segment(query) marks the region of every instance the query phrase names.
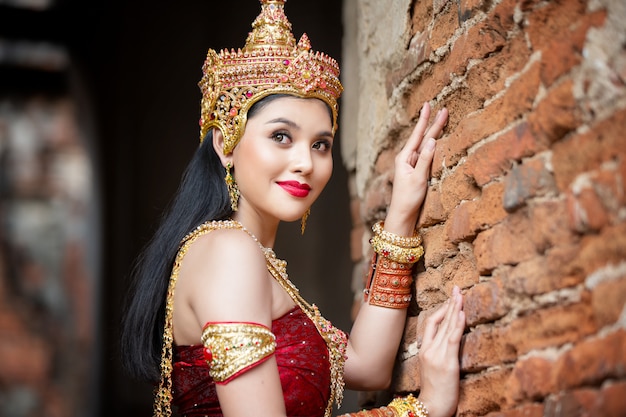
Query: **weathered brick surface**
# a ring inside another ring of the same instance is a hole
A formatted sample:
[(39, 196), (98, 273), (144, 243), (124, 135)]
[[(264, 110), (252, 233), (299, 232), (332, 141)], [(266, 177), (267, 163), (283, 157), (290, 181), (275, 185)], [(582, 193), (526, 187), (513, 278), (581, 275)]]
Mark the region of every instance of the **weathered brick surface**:
[(447, 298), (453, 285), (459, 285), (464, 293), (467, 327), (461, 350), (461, 395), (457, 416), (517, 417), (526, 416), (626, 416), (626, 332), (626, 133), (626, 25), (626, 11), (621, 0), (525, 1), (520, 0), (411, 1), (406, 56), (389, 66), (386, 103), (404, 117), (380, 122), (389, 126), (389, 138), (380, 142), (379, 159), (361, 201), (365, 223), (384, 212), (381, 205), (388, 200), (387, 176), (392, 169), (390, 152), (398, 148), (425, 100), (436, 110), (445, 106), (451, 113), (444, 135), (439, 139), (431, 171), (432, 178), (418, 224), (424, 240), (425, 253), (416, 284), (416, 294), (392, 389), (401, 392), (419, 390), (419, 363), (417, 353), (426, 316)]
[(468, 326), (475, 326), (482, 323), (492, 322), (502, 317), (509, 312), (509, 305), (510, 301), (502, 284), (501, 280), (491, 280), (491, 281), (479, 283), (469, 289), (465, 295), (464, 304), (464, 308), (466, 316), (466, 321)]
[(532, 225), (525, 213), (518, 212), (508, 217), (504, 222), (502, 222), (478, 234), (474, 242), (475, 253), (479, 270), (481, 274), (486, 274), (493, 270), (500, 265), (514, 265), (532, 258), (537, 253), (536, 247), (531, 238), (526, 232), (532, 228)]

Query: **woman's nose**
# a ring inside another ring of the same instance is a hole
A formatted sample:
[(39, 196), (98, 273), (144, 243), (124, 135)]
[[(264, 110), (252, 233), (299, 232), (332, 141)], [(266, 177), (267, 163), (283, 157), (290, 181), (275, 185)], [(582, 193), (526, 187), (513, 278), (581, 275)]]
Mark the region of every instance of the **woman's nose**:
[(293, 162), (292, 166), (294, 171), (306, 174), (310, 172), (313, 168), (313, 164), (311, 152), (311, 148), (307, 145), (302, 144), (293, 148), (294, 152), (292, 162)]

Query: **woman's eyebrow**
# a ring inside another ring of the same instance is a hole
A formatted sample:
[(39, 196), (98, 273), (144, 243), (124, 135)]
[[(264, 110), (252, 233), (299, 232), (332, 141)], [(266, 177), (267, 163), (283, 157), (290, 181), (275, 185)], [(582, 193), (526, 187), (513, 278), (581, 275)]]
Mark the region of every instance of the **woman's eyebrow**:
[[(281, 123), (285, 124), (295, 129), (300, 130), (300, 126), (298, 124), (291, 120), (284, 118), (277, 118), (270, 120), (265, 124), (270, 124)], [(331, 131), (322, 131), (317, 134), (318, 137), (333, 137), (333, 135)]]
[(296, 129), (300, 129), (300, 126), (296, 123), (291, 120), (284, 118), (278, 118), (270, 120), (265, 124), (283, 123), (291, 127)]

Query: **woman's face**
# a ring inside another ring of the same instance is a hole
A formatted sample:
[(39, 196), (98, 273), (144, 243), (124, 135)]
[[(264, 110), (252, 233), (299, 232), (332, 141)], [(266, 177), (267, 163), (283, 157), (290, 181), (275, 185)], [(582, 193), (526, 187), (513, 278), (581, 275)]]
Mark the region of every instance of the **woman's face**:
[(317, 99), (304, 99), (293, 97), (281, 97), (271, 101), (254, 114), (247, 122), (244, 134), (233, 152), (233, 174), (241, 192), (237, 217), (252, 214), (265, 221), (293, 221), (299, 219), (317, 198), (331, 177), (333, 164), (331, 151), (333, 142), (332, 127), (330, 113), (324, 102)]

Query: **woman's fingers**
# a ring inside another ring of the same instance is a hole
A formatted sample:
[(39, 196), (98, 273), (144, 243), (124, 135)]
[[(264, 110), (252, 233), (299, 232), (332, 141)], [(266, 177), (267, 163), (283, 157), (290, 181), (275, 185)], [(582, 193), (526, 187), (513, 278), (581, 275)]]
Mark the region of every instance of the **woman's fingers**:
[(407, 141), (397, 156), (402, 160), (414, 166), (416, 161), (411, 161), (421, 146), (421, 143), (428, 125), (428, 121), (430, 117), (430, 105), (426, 102), (421, 109), (419, 119)]
[(449, 303), (449, 299), (445, 304), (439, 307), (426, 321), (423, 339), (422, 345), (426, 344), (430, 344), (434, 339), (437, 332), (437, 328), (441, 322), (444, 318), (447, 311), (447, 307)]
[(429, 318), (426, 324), (423, 340), (423, 344), (440, 346), (445, 343), (449, 342), (458, 343), (463, 331), (465, 323), (464, 314), (462, 310), (462, 298), (459, 288), (455, 286), (452, 294), (449, 300), (433, 314)]
[[(442, 108), (436, 115), (432, 125), (431, 125), (423, 136), (425, 138), (437, 138), (441, 133), (447, 122), (448, 118), (448, 111), (446, 108)], [(422, 148), (425, 141), (422, 141), (418, 150), (420, 152), (422, 152)]]
[(429, 103), (425, 102), (420, 112), (419, 118), (409, 138), (400, 152), (398, 156), (413, 166), (415, 166), (416, 158), (424, 149), (428, 139), (432, 138), (435, 139), (440, 135), (447, 122), (448, 112), (445, 108), (438, 112), (432, 124), (429, 128), (428, 123), (430, 116), (431, 109)]
[(423, 145), (422, 149), (417, 157), (417, 161), (418, 162), (414, 163), (415, 171), (419, 173), (426, 180), (428, 179), (434, 153), (436, 142), (434, 138), (428, 138), (427, 140), (423, 141)]

